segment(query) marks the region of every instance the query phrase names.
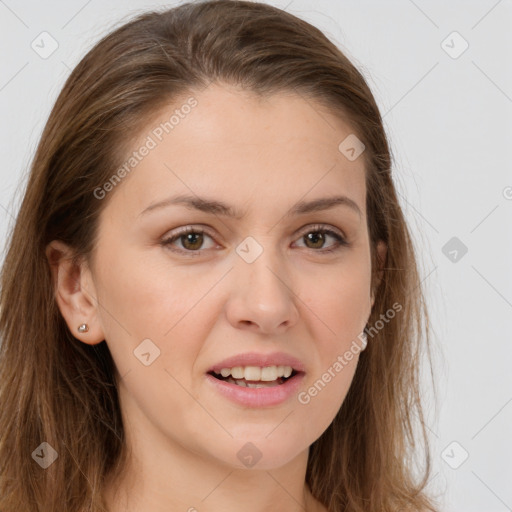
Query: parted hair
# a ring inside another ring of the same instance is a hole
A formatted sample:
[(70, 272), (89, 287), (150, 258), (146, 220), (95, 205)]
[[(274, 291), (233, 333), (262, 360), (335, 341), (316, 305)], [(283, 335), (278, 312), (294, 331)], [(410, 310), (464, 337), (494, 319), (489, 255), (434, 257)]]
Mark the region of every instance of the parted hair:
[[(73, 248), (76, 262), (91, 258), (97, 242), (99, 215), (110, 199), (98, 200), (93, 191), (109, 180), (133, 139), (126, 134), (139, 134), (149, 118), (179, 96), (215, 83), (234, 84), (261, 96), (289, 90), (315, 102), (346, 121), (365, 146), (364, 157), (367, 219), (370, 240), (375, 301), (368, 324), (372, 326), (396, 303), (403, 307), (383, 328), (371, 333), (367, 349), (361, 353), (351, 387), (332, 423), (310, 447), (306, 476), (312, 494), (332, 512), (437, 511), (437, 506), (426, 490), (432, 466), (420, 393), (420, 364), (425, 353), (430, 357), (429, 322), (412, 238), (398, 200), (393, 178), (391, 152), (378, 106), (361, 72), (319, 29), (284, 10), (258, 2), (215, 0), (187, 3), (171, 8), (139, 14), (105, 36), (87, 53), (70, 74), (51, 111), (35, 153), (17, 217), (9, 232), (0, 284), (0, 512), (97, 512), (107, 510), (103, 492), (105, 479), (122, 471), (126, 460), (125, 436), (118, 397), (114, 362), (105, 341), (93, 346), (80, 342), (70, 332), (58, 308), (50, 266), (44, 252), (48, 242), (59, 239)], [(31, 455), (45, 441), (59, 453), (55, 462), (43, 470)], [(379, 261), (375, 247), (380, 240), (388, 246), (385, 261)]]

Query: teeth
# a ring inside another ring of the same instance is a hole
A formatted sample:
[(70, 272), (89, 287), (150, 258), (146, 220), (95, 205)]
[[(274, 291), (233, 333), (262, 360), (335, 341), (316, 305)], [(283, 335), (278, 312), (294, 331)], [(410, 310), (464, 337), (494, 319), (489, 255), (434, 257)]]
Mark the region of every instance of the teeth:
[(250, 366), (242, 367), (238, 366), (231, 368), (224, 368), (220, 370), (220, 375), (225, 378), (231, 376), (235, 379), (244, 379), (248, 381), (260, 381), (269, 382), (274, 381), (280, 377), (288, 378), (293, 373), (293, 368), (289, 366), (276, 366), (262, 367)]
[(282, 366), (274, 366), (272, 367), (266, 367), (262, 368), (260, 374), (260, 378), (256, 380), (268, 381), (272, 381), (275, 380), (278, 376), (282, 376), (284, 375), (283, 368)]
[[(260, 381), (262, 373), (261, 368), (252, 366), (246, 366), (245, 369), (243, 377), (244, 377), (246, 381)], [(270, 380), (274, 380), (276, 379), (272, 379)]]
[(231, 369), (231, 373), (232, 377), (236, 379), (240, 379), (244, 378), (244, 371), (243, 367), (235, 367)]
[(233, 378), (229, 377), (227, 380), (228, 383), (235, 384), (241, 386), (241, 387), (258, 388), (272, 387), (280, 385), (278, 382), (260, 383), (247, 382), (244, 380), (234, 380)]

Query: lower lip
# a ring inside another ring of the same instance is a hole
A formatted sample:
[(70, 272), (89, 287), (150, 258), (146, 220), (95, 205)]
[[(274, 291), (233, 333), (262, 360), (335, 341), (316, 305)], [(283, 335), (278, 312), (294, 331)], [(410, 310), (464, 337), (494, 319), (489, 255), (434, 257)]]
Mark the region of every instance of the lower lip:
[(263, 388), (251, 388), (239, 386), (216, 378), (210, 374), (206, 374), (207, 380), (212, 383), (216, 390), (224, 396), (234, 402), (241, 405), (252, 407), (261, 407), (278, 405), (283, 403), (293, 395), (296, 394), (305, 375), (302, 371), (282, 384), (276, 386)]

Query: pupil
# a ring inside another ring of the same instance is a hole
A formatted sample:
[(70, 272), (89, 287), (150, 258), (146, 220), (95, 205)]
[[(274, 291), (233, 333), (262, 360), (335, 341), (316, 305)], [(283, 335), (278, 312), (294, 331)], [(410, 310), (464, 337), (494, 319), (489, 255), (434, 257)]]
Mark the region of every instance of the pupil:
[(313, 244), (317, 244), (320, 240), (320, 244), (314, 246), (315, 248), (323, 246), (324, 236), (322, 233), (316, 232), (314, 233), (310, 233), (306, 235), (307, 240), (313, 242)]
[[(198, 233), (189, 233), (185, 235), (184, 234), (185, 240), (183, 245), (187, 248), (190, 249), (198, 249), (202, 244), (202, 234)], [(198, 240), (193, 241), (196, 237)], [(192, 247), (188, 244), (191, 243)]]

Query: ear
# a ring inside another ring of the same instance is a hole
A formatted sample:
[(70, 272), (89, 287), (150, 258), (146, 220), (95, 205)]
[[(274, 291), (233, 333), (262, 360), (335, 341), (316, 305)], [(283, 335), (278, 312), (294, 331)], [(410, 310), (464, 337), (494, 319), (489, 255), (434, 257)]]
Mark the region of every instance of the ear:
[(374, 287), (371, 291), (371, 307), (373, 307), (375, 300), (375, 293), (379, 286), (381, 282), (384, 273), (383, 269), (385, 264), (387, 252), (387, 246), (384, 241), (380, 240), (377, 244), (377, 266), (378, 264), (377, 279)]
[[(69, 329), (73, 336), (84, 343), (93, 345), (105, 340), (98, 313), (98, 303), (92, 277), (88, 266), (83, 262), (76, 264), (72, 263), (73, 250), (68, 246), (57, 239), (48, 244), (45, 251), (51, 269), (56, 301)], [(78, 326), (85, 323), (89, 326), (88, 332), (82, 333), (78, 332)]]

